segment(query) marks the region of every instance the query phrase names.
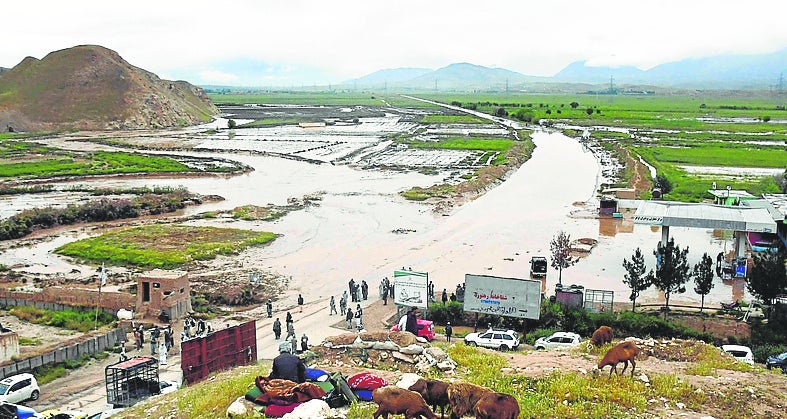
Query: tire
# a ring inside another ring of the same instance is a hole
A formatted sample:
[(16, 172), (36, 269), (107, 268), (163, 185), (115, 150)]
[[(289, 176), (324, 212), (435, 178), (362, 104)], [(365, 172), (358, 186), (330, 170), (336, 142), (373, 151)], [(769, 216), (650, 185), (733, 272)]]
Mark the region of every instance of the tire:
[(539, 346), (540, 347), (535, 347), (535, 350), (540, 351), (546, 350), (545, 349), (545, 347)]
[(469, 346), (476, 347), (478, 346), (476, 342), (472, 341), (471, 341), (467, 343), (468, 345)]
[(30, 400), (35, 401), (40, 397), (40, 393), (39, 390), (33, 390), (30, 397)]
[(510, 350), (510, 349), (506, 344), (505, 346), (504, 344), (500, 346), (499, 349), (502, 352), (506, 352)]

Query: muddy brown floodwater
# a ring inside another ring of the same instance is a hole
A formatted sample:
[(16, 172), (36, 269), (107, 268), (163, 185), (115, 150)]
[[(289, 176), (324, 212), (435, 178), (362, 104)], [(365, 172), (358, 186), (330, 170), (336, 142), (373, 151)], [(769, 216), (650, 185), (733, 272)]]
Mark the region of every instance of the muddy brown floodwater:
[[(287, 198), (322, 192), (322, 202), (272, 222), (213, 219), (189, 221), (193, 223), (271, 231), (283, 235), (270, 245), (246, 251), (234, 258), (245, 266), (291, 277), (291, 289), (284, 297), (285, 301), (300, 293), (310, 302), (341, 294), (350, 278), (367, 281), (375, 291), (380, 280), (403, 267), (428, 272), (438, 291), (454, 289), (467, 273), (526, 279), (531, 255), (549, 256), (549, 241), (562, 229), (574, 239), (591, 238), (599, 241), (590, 254), (563, 272), (563, 283), (615, 291), (615, 302), (628, 303), (629, 290), (623, 282), (622, 261), (641, 247), (650, 269), (654, 264), (652, 252), (661, 236), (660, 228), (633, 224), (630, 219), (598, 219), (595, 215), (598, 203), (595, 194), (603, 174), (598, 158), (578, 142), (557, 132), (536, 131), (532, 136), (537, 147), (531, 159), (504, 181), (476, 199), (458, 207), (446, 216), (435, 215), (429, 204), (408, 202), (397, 193), (413, 186), (427, 186), (442, 181), (446, 174), (428, 175), (411, 172), (371, 169), (363, 170), (345, 165), (318, 164), (269, 156), (221, 152), (188, 152), (192, 155), (218, 155), (253, 166), (256, 171), (232, 177), (85, 180), (73, 183), (88, 184), (98, 182), (102, 186), (181, 185), (196, 193), (221, 195), (227, 200), (189, 208), (189, 214), (248, 205), (286, 204)], [(80, 269), (88, 273), (89, 269), (50, 253), (60, 244), (92, 234), (84, 231), (64, 233), (32, 246), (8, 248), (0, 255), (0, 262), (9, 266), (21, 264), (26, 272), (54, 273)], [(729, 234), (699, 229), (672, 228), (671, 235), (681, 247), (689, 246), (690, 263), (696, 263), (705, 251), (712, 256), (731, 249)], [(743, 281), (717, 281), (706, 301), (706, 306), (748, 297)], [(672, 296), (671, 303), (700, 304), (689, 283), (687, 293)], [(639, 302), (661, 302), (664, 297), (653, 288), (641, 294)], [(545, 285), (548, 296), (557, 282), (558, 271), (550, 268)]]

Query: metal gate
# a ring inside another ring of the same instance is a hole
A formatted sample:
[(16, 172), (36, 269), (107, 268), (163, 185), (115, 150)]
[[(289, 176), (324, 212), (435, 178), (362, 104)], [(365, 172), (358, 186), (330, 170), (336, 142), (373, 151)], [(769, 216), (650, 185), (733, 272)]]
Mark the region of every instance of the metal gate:
[(237, 366), (255, 363), (257, 358), (256, 321), (251, 321), (214, 332), (206, 336), (185, 341), (181, 345), (181, 368), (183, 372), (184, 381), (190, 384), (203, 380), (212, 372), (224, 370)]

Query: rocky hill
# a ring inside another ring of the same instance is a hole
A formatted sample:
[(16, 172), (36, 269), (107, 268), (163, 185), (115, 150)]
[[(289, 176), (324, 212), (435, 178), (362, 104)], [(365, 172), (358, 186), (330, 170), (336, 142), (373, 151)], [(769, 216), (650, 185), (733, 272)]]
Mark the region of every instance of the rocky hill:
[(0, 126), (4, 132), (8, 128), (19, 131), (78, 129), (94, 130), (113, 129), (134, 129), (185, 126), (207, 121), (219, 111), (209, 100), (203, 90), (184, 81), (168, 81), (128, 63), (114, 51), (96, 45), (82, 45), (50, 53), (40, 60), (30, 56), (0, 76)]

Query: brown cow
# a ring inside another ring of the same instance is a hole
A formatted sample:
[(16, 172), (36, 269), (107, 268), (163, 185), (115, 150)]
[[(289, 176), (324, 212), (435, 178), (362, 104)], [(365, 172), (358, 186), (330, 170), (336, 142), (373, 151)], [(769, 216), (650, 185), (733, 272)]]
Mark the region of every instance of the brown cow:
[(469, 383), (463, 382), (459, 382), (449, 384), (447, 391), (450, 406), (452, 411), (450, 417), (453, 419), (458, 419), (472, 412), (477, 402), (486, 395), (494, 392), (490, 389)]
[(612, 342), (613, 336), (613, 329), (608, 326), (600, 326), (593, 334), (590, 340), (590, 342), (593, 346), (598, 347), (603, 346), (604, 344)]
[(624, 363), (624, 367), (620, 374), (622, 375), (625, 371), (630, 361), (632, 365), (631, 375), (633, 377), (636, 364), (635, 361), (635, 357), (642, 352), (632, 341), (624, 341), (609, 349), (597, 366), (600, 371), (607, 365), (611, 365), (610, 377), (615, 370), (618, 363), (622, 362)]
[(382, 415), (383, 419), (388, 419), (388, 414), (404, 414), (405, 419), (419, 419), (422, 417), (429, 419), (437, 419), (437, 417), (429, 408), (422, 396), (416, 392), (394, 386), (386, 386), (374, 390), (372, 394), (373, 401), (378, 404), (378, 408), (372, 416), (376, 419)]
[(517, 401), (514, 397), (507, 394), (493, 392), (485, 395), (477, 402), (473, 410), (475, 414), (475, 419), (515, 419), (519, 418), (520, 408)]
[(444, 417), (444, 412), (445, 406), (449, 404), (447, 389), (450, 383), (438, 380), (419, 378), (414, 384), (409, 387), (409, 390), (417, 392), (424, 398), (427, 404), (431, 405), (434, 412), (437, 412), (437, 407), (440, 406), (441, 418)]

